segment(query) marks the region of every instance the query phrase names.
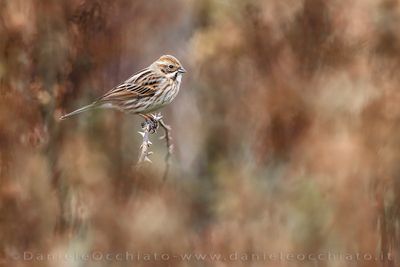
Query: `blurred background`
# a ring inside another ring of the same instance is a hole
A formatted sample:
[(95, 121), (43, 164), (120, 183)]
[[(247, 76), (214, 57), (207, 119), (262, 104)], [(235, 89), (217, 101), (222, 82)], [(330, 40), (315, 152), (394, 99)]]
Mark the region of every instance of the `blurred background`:
[[(1, 0), (0, 5), (0, 266), (398, 266), (400, 253), (400, 85), (400, 2), (395, 0), (172, 0), (168, 1), (146, 0)], [(165, 121), (171, 125), (175, 149), (168, 178), (163, 183), (166, 147), (158, 138), (162, 132), (152, 135), (153, 163), (139, 170), (135, 168), (141, 140), (138, 132), (142, 118), (109, 110), (89, 112), (65, 121), (58, 121), (60, 115), (89, 103), (137, 71), (150, 64), (162, 54), (174, 54), (187, 70), (178, 98), (163, 110)], [(31, 259), (31, 255), (90, 255), (94, 253), (165, 253), (170, 258), (145, 260), (49, 259)], [(327, 253), (352, 256), (352, 258), (279, 260), (252, 259), (250, 255), (274, 254), (315, 255)], [(177, 256), (185, 253), (233, 255), (237, 253), (237, 258), (182, 260)], [(373, 256), (354, 258), (356, 253)]]

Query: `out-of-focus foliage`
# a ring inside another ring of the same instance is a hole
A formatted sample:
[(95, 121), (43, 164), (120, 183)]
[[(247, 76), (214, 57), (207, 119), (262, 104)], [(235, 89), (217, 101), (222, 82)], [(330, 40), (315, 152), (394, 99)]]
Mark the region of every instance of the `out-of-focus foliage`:
[[(319, 266), (393, 266), (399, 263), (400, 225), (400, 33), (400, 4), (394, 0), (236, 0), (137, 0), (1, 0), (0, 5), (0, 260), (7, 266), (62, 266), (53, 261), (15, 260), (27, 251), (40, 254), (105, 252), (168, 253), (175, 256), (184, 253), (311, 253), (365, 253), (390, 255), (394, 261), (361, 260), (349, 262), (344, 259), (321, 261)], [(188, 71), (177, 100), (163, 111), (165, 120), (172, 125), (175, 149), (171, 172), (166, 183), (162, 182), (165, 148), (153, 135), (154, 163), (139, 172), (134, 168), (140, 143), (140, 118), (111, 111), (96, 111), (61, 122), (59, 116), (91, 101), (163, 54), (172, 54), (178, 57)], [(173, 258), (167, 261), (108, 262), (83, 261), (83, 265), (96, 266), (265, 266), (311, 266), (314, 261), (186, 261)], [(79, 266), (77, 262), (63, 262), (64, 266)]]

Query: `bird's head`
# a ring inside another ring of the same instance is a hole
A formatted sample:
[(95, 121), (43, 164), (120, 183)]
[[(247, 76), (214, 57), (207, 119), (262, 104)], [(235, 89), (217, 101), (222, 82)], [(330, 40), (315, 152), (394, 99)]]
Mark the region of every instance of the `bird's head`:
[(156, 61), (152, 64), (155, 67), (162, 73), (170, 78), (175, 79), (179, 76), (186, 72), (186, 71), (181, 64), (178, 59), (170, 55), (163, 55)]

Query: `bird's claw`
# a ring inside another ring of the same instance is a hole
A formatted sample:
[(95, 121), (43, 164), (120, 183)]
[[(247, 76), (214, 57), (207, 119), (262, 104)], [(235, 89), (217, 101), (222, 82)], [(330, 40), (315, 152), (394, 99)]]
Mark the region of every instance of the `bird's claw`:
[(148, 121), (149, 125), (149, 133), (153, 134), (154, 133), (155, 133), (159, 126), (159, 124), (157, 120), (152, 119)]
[(141, 125), (144, 130), (147, 126), (148, 128), (148, 132), (152, 134), (156, 132), (156, 131), (159, 127), (159, 120), (163, 119), (162, 118), (161, 112), (157, 114), (151, 114), (150, 116), (146, 117), (146, 119)]

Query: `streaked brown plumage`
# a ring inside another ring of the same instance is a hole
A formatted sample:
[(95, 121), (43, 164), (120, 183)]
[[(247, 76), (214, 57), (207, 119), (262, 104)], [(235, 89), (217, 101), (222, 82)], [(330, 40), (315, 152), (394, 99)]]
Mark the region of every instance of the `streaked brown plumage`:
[(186, 71), (175, 57), (168, 55), (164, 55), (148, 67), (138, 72), (122, 83), (111, 90), (91, 104), (74, 111), (63, 116), (59, 119), (65, 119), (71, 116), (90, 110), (97, 108), (110, 108), (119, 110), (127, 113), (131, 113), (145, 115), (154, 111), (172, 102), (178, 93), (182, 77)]

